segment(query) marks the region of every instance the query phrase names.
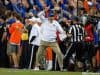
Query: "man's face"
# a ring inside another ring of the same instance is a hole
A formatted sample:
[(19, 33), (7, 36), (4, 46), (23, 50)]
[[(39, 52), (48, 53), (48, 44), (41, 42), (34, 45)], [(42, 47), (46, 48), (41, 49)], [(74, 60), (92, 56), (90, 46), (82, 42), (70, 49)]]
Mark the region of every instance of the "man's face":
[(74, 20), (73, 23), (75, 24), (79, 23), (78, 22)]
[(54, 18), (55, 17), (51, 16), (49, 18), (50, 21), (54, 20)]

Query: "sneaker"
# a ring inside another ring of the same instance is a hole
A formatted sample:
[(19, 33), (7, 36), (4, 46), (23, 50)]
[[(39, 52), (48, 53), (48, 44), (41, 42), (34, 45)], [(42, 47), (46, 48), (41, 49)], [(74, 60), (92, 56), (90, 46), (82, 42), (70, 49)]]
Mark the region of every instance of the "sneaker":
[(65, 70), (61, 68), (60, 71), (62, 72), (66, 71)]
[(49, 68), (48, 66), (46, 70), (50, 71), (51, 69), (52, 71), (52, 66), (49, 66)]
[(52, 61), (51, 60), (47, 61), (47, 63), (46, 70), (51, 71), (52, 69)]
[(37, 71), (41, 70), (38, 68), (40, 67), (36, 67), (32, 70)]
[(19, 69), (19, 67), (15, 65), (11, 68), (18, 69)]

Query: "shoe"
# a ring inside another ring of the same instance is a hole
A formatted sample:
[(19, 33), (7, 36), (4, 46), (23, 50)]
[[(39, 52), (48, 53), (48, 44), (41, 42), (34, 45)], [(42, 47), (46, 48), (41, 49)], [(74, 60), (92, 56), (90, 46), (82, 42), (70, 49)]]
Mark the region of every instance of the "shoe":
[(37, 71), (41, 70), (38, 68), (40, 67), (36, 67), (32, 70)]
[(49, 66), (45, 69), (49, 71), (52, 70), (52, 66)]
[(62, 72), (66, 71), (64, 69), (60, 69), (61, 73)]
[(14, 65), (12, 68), (15, 69), (19, 69), (19, 66)]
[(52, 69), (52, 61), (48, 60), (50, 61), (47, 61), (47, 65), (46, 70), (51, 71)]

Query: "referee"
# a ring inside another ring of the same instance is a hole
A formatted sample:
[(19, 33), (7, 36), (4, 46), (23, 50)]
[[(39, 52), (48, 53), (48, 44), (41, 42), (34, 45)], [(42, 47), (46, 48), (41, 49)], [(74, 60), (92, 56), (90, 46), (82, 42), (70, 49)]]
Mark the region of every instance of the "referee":
[[(78, 17), (74, 17), (73, 24), (73, 26), (72, 24), (69, 30), (69, 34), (73, 35), (71, 36), (71, 40), (72, 46), (66, 57), (66, 60), (64, 60), (68, 63), (66, 64), (69, 64), (69, 60), (73, 53), (76, 53), (76, 61), (78, 62), (76, 62), (79, 69), (82, 69), (83, 66), (81, 62), (82, 62), (83, 50), (83, 45), (84, 33), (85, 35), (84, 29), (79, 23), (79, 18)], [(69, 65), (65, 66), (68, 67), (68, 66)]]

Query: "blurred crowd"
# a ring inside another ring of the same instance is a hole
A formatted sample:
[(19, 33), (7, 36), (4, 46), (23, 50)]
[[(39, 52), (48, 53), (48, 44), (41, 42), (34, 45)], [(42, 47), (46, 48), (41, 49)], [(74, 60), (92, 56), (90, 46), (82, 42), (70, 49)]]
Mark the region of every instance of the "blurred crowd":
[[(65, 66), (63, 67), (65, 71), (96, 71), (100, 72), (100, 0), (0, 0), (0, 67), (13, 68), (21, 68), (32, 69), (35, 67), (36, 55), (37, 49), (36, 51), (32, 49), (34, 44), (31, 42), (33, 41), (35, 37), (29, 38), (34, 34), (35, 36), (35, 30), (33, 30), (35, 23), (39, 24), (37, 25), (42, 25), (43, 22), (44, 24), (44, 19), (48, 19), (51, 16), (53, 16), (53, 19), (57, 21), (61, 26), (66, 33), (66, 37), (58, 32), (57, 31), (57, 36), (56, 40), (57, 40), (60, 47), (61, 51), (64, 56), (63, 65)], [(45, 59), (41, 60), (42, 67), (40, 67), (41, 69), (50, 70), (59, 70), (59, 68), (56, 55), (49, 46), (48, 46)], [(36, 50), (39, 45), (36, 44)]]

